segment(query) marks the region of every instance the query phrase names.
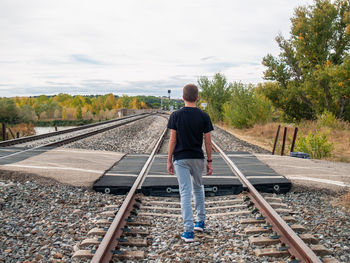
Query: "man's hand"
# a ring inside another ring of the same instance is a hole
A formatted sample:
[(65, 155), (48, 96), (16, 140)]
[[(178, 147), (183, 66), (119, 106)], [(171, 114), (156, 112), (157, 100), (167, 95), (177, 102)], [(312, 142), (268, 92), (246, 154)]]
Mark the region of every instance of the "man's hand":
[(213, 172), (212, 162), (208, 162), (206, 166), (207, 174), (207, 175), (211, 175)]
[(175, 174), (174, 170), (174, 166), (172, 161), (168, 161), (167, 164), (167, 168), (168, 172), (170, 175), (174, 175)]

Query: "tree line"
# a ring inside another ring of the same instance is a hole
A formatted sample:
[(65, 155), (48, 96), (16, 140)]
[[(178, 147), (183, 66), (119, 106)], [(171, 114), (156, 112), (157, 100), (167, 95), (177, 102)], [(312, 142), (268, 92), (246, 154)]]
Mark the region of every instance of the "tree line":
[(350, 121), (350, 4), (350, 0), (337, 0), (333, 2), (326, 0), (315, 0), (312, 5), (302, 6), (295, 9), (294, 15), (291, 19), (292, 24), (289, 38), (285, 38), (280, 34), (275, 39), (280, 49), (280, 54), (276, 56), (268, 54), (263, 58), (262, 63), (266, 68), (264, 75), (266, 82), (256, 85), (237, 83), (228, 83), (224, 75), (218, 73), (211, 79), (202, 76), (198, 82), (201, 91), (200, 95), (202, 100), (208, 102), (208, 111), (214, 121), (225, 121), (237, 127), (248, 127), (257, 122), (265, 122), (272, 119), (278, 118), (283, 121), (296, 122), (303, 120), (312, 120), (326, 112), (346, 121)]
[(160, 105), (160, 98), (152, 96), (129, 96), (125, 95), (118, 97), (111, 93), (110, 94), (95, 96), (84, 96), (80, 95), (72, 96), (68, 94), (60, 94), (53, 96), (47, 96), (43, 95), (36, 97), (24, 97), (0, 98), (0, 121), (11, 124), (27, 122), (58, 120), (101, 120), (114, 118), (117, 116), (116, 111), (121, 108), (138, 109), (143, 109), (157, 107)]

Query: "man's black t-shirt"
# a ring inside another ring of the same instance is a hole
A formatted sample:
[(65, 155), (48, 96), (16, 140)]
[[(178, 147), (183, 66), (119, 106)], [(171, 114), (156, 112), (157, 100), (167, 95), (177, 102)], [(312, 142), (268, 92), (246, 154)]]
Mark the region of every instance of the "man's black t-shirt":
[(184, 107), (172, 113), (169, 120), (167, 128), (177, 130), (176, 143), (174, 154), (174, 160), (187, 159), (204, 159), (204, 155), (202, 150), (203, 138), (203, 134), (209, 132), (213, 130), (213, 127), (209, 115), (197, 108), (191, 107)]

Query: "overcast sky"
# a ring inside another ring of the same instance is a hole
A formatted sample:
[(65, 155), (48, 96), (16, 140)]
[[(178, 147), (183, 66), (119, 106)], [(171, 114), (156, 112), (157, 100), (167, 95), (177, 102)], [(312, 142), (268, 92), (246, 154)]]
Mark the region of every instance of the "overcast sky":
[(196, 83), (200, 76), (212, 76), (218, 72), (223, 73), (229, 81), (240, 81), (244, 83), (257, 83), (262, 81), (264, 68), (261, 64), (262, 58), (269, 53), (276, 55), (280, 52), (274, 39), (279, 32), (288, 37), (291, 19), (295, 7), (312, 3), (312, 0), (247, 0), (243, 1), (223, 0), (174, 1), (158, 0), (113, 0), (109, 1), (67, 0), (0, 0), (0, 97), (66, 93), (73, 94), (103, 94), (107, 93), (135, 95), (167, 95), (167, 90), (172, 89), (172, 97), (180, 97), (182, 88), (186, 83)]

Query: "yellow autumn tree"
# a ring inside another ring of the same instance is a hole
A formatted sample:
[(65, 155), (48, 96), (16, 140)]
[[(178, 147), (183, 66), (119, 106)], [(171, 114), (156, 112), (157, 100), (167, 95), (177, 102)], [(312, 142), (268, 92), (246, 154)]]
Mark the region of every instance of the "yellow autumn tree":
[(109, 110), (110, 110), (115, 107), (116, 101), (115, 96), (111, 93), (109, 94), (107, 94), (106, 97), (104, 104), (104, 107)]
[(148, 108), (146, 103), (143, 101), (141, 101), (140, 104), (140, 108), (143, 109), (147, 109)]
[(68, 119), (67, 112), (66, 108), (64, 107), (62, 107), (62, 120), (67, 120)]
[(122, 98), (118, 98), (116, 101), (115, 108), (118, 109), (123, 108), (123, 102)]
[(134, 97), (131, 102), (130, 105), (131, 108), (134, 109), (140, 109), (140, 104), (139, 100), (135, 97)]

